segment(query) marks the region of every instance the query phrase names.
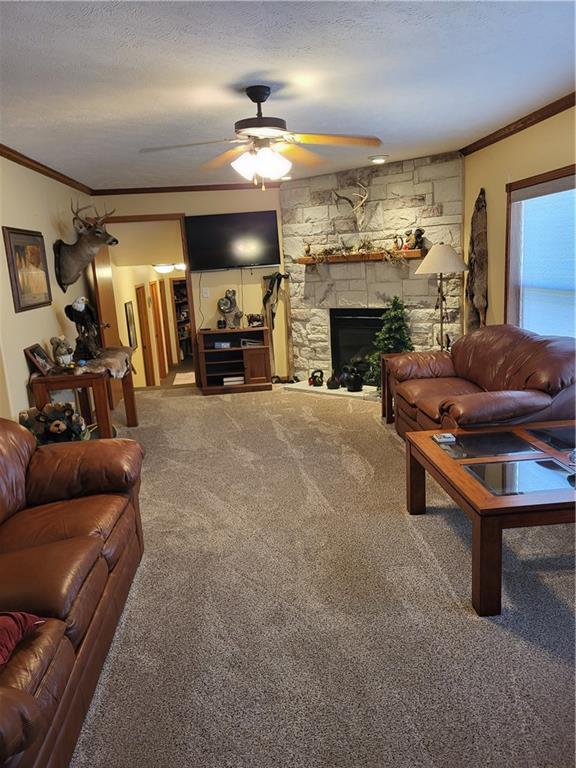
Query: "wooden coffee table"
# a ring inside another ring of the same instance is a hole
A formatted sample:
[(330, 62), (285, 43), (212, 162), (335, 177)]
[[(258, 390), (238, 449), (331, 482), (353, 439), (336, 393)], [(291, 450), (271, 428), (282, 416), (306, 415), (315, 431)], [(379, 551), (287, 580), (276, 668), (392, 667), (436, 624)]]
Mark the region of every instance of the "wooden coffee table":
[(425, 473), (429, 473), (468, 516), (472, 523), (472, 605), (481, 617), (501, 613), (501, 581), (502, 529), (568, 523), (574, 523), (576, 495), (574, 491), (576, 469), (567, 462), (576, 423), (572, 420), (470, 430), (451, 430), (459, 442), (449, 448), (437, 444), (431, 437), (442, 430), (411, 432), (406, 435), (407, 481), (407, 508), (411, 515), (425, 514), (426, 508)]

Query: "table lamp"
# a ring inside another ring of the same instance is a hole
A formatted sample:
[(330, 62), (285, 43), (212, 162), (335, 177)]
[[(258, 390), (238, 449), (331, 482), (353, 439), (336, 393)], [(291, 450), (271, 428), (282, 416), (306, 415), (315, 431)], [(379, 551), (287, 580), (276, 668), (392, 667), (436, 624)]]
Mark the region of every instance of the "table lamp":
[(414, 274), (435, 274), (439, 275), (438, 289), (438, 295), (435, 309), (440, 309), (440, 350), (449, 349), (449, 342), (445, 343), (444, 331), (443, 328), (445, 317), (447, 320), (446, 307), (446, 299), (443, 288), (443, 278), (444, 274), (455, 273), (461, 273), (467, 271), (467, 267), (462, 258), (451, 245), (440, 243), (432, 246), (425, 257), (422, 262), (416, 270)]

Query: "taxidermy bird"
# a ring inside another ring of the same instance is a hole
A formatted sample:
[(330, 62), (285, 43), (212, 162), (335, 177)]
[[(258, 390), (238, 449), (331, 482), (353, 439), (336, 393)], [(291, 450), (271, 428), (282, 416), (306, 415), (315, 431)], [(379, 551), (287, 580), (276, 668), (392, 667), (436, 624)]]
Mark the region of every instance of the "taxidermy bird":
[(100, 354), (99, 335), (100, 324), (94, 309), (88, 302), (86, 298), (82, 296), (77, 298), (71, 305), (66, 305), (64, 309), (65, 313), (69, 320), (75, 323), (78, 336), (76, 340), (76, 348), (74, 354), (74, 360), (97, 358)]

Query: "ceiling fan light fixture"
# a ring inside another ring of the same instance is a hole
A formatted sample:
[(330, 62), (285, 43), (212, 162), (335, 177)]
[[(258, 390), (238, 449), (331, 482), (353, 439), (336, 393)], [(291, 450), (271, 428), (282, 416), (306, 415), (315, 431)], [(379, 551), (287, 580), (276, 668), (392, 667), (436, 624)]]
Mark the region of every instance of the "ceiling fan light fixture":
[(256, 155), (256, 173), (259, 177), (276, 180), (288, 174), (292, 167), (292, 163), (278, 152), (268, 147), (264, 147), (257, 150)]
[(252, 181), (256, 171), (256, 157), (254, 151), (249, 151), (244, 153), (231, 163), (231, 167), (248, 181)]
[(152, 266), (157, 273), (162, 274), (166, 274), (171, 273), (174, 269), (174, 265), (172, 264), (157, 264)]
[(288, 173), (292, 167), (292, 163), (278, 152), (268, 147), (263, 147), (244, 153), (230, 164), (235, 170), (248, 181), (252, 181), (256, 176), (265, 179), (277, 180)]

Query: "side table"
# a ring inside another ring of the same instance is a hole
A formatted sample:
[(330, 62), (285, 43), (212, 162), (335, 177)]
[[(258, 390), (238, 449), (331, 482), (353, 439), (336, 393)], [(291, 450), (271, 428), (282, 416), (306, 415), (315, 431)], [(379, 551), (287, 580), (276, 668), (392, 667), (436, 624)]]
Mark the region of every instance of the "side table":
[[(93, 393), (95, 417), (99, 432), (100, 438), (112, 438), (113, 434), (109, 398), (109, 386), (111, 378), (109, 372), (99, 373), (65, 374), (38, 376), (31, 379), (31, 386), (36, 408), (40, 409), (50, 402), (50, 391), (68, 389), (78, 390), (80, 409), (82, 415), (87, 424), (92, 422), (92, 416), (88, 391), (91, 387)], [(138, 421), (134, 393), (132, 373), (130, 369), (121, 380), (127, 427), (138, 426)]]

